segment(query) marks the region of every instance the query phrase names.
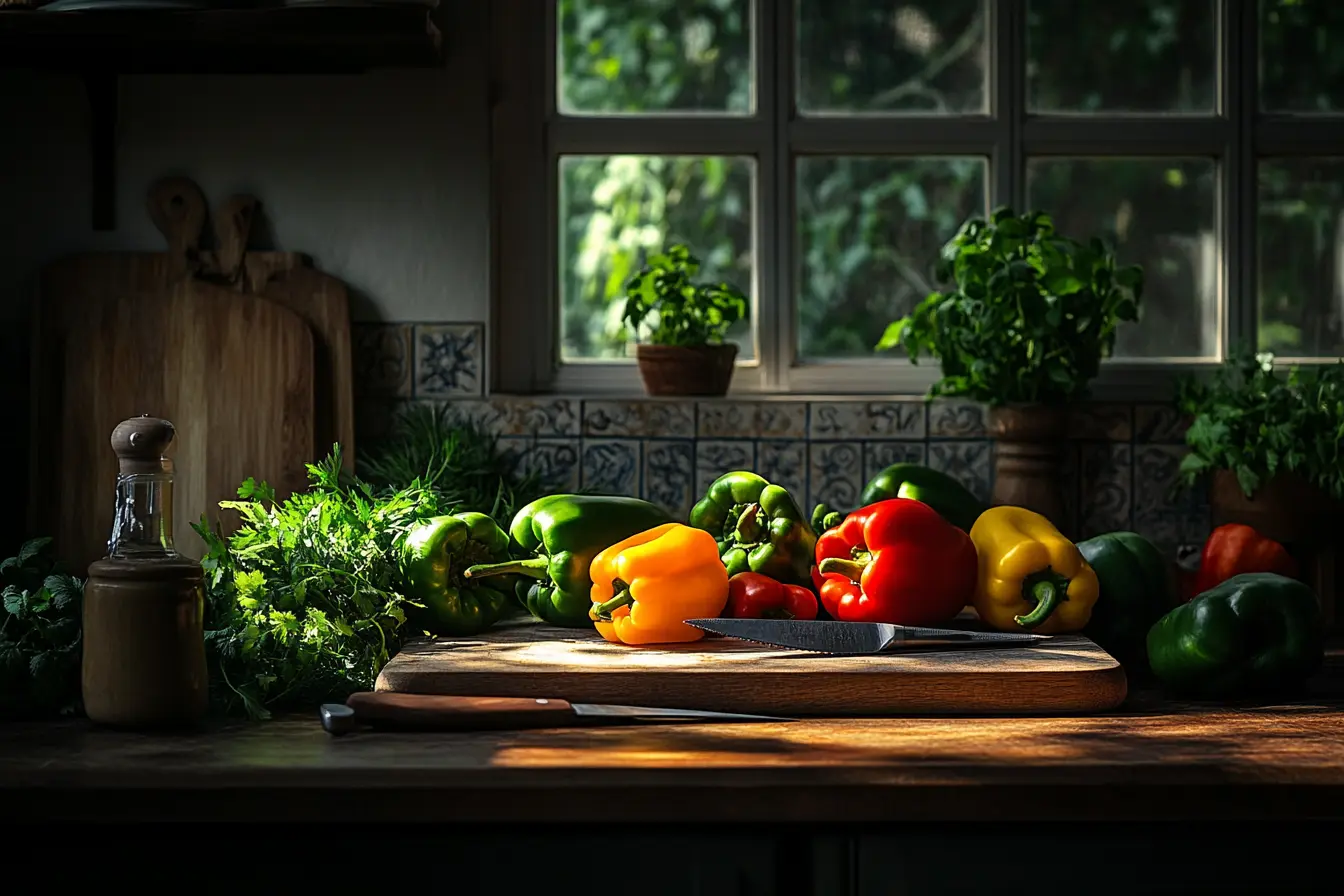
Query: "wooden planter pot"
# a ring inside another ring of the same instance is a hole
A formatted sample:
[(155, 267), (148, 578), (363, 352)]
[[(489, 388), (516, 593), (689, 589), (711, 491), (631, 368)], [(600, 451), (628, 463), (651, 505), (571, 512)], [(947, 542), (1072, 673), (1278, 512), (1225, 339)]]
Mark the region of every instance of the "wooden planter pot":
[(640, 344), (636, 346), (638, 366), (647, 394), (659, 396), (722, 396), (727, 393), (733, 374), (738, 347), (734, 344), (691, 346), (671, 346)]
[(1020, 506), (1040, 513), (1062, 530), (1067, 526), (1063, 484), (1064, 448), (1070, 411), (1064, 406), (1010, 405), (989, 410), (988, 430), (995, 439), (995, 476), (991, 499), (993, 504)]

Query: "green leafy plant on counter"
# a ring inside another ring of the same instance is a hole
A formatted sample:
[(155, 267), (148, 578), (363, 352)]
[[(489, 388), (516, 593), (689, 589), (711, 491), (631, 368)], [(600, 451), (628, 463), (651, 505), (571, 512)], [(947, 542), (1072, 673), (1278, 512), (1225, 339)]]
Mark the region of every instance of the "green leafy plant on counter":
[(451, 510), (436, 491), (415, 480), (394, 491), (342, 477), (340, 445), (324, 462), (308, 465), (310, 488), (278, 503), (271, 487), (249, 480), (239, 488), (239, 500), (222, 504), (239, 512), (242, 526), (227, 539), (203, 522), (192, 526), (206, 542), (207, 650), (211, 661), (212, 700), (217, 708), (231, 713), (241, 709), (254, 719), (267, 718), (275, 710), (310, 707), (373, 687), (377, 675), (401, 643), (409, 598), (402, 589), (395, 551), (401, 537), (417, 521)]
[(0, 561), (0, 597), (4, 606), (0, 618), (0, 718), (28, 717), (80, 711), (80, 677), (82, 634), (81, 621), (83, 582), (63, 572), (48, 551), (52, 538), (44, 537), (25, 542), (16, 556)]
[(643, 324), (649, 327), (647, 343), (668, 346), (693, 346), (721, 344), (731, 326), (747, 316), (748, 298), (736, 287), (728, 283), (697, 283), (693, 281), (700, 269), (700, 262), (684, 244), (672, 245), (665, 253), (650, 256), (645, 267), (627, 285), (623, 319), (637, 338)]
[(1050, 216), (1039, 211), (1018, 215), (1010, 208), (999, 208), (988, 218), (970, 218), (943, 248), (937, 272), (940, 280), (954, 284), (947, 292), (933, 292), (907, 316), (890, 324), (876, 347), (879, 351), (902, 347), (915, 364), (923, 352), (941, 361), (942, 376), (929, 395), (963, 397), (996, 407), (1012, 403), (1063, 404), (1083, 397), (1100, 364), (1113, 350), (1118, 324), (1137, 320), (1143, 285), (1143, 271), (1137, 266), (1118, 267), (1114, 254), (1098, 238), (1084, 244), (1057, 234)]
[(356, 459), (359, 478), (377, 488), (402, 489), (417, 481), (426, 489), (436, 492), (442, 505), (486, 513), (507, 530), (515, 511), (546, 493), (538, 475), (522, 471), (519, 457), (500, 448), (498, 437), (479, 421), (461, 417), (444, 404), (414, 404), (402, 408), (394, 419), (389, 435)]
[(1190, 450), (1180, 466), (1180, 485), (1192, 487), (1205, 475), (1220, 470), (1232, 471), (1247, 498), (1264, 482), (1279, 473), (1295, 473), (1337, 500), (1344, 499), (1344, 361), (1307, 370), (1300, 368), (1276, 369), (1273, 355), (1241, 349), (1231, 354), (1206, 383), (1188, 376), (1178, 384), (1177, 407), (1194, 418), (1185, 436)]

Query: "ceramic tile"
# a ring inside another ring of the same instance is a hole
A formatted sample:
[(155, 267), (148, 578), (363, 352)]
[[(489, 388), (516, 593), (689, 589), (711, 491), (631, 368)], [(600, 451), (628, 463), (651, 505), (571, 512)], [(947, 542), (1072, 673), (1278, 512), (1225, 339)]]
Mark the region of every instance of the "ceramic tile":
[(413, 348), (413, 328), (408, 324), (366, 324), (352, 324), (354, 390), (358, 396), (408, 397), (412, 394)]
[(537, 474), (543, 484), (554, 492), (572, 492), (580, 487), (580, 443), (578, 439), (537, 439), (528, 455), (527, 468), (530, 472)]
[(503, 396), (490, 399), (484, 413), (488, 419), (502, 435), (532, 435), (543, 437), (578, 436), (580, 432), (580, 403), (577, 399), (557, 398), (539, 398)]
[(635, 496), (639, 495), (641, 458), (641, 443), (636, 439), (582, 439), (580, 480), (581, 484), (595, 493), (604, 494)]
[(1107, 532), (1130, 529), (1132, 524), (1132, 446), (1127, 443), (1115, 444), (1084, 444), (1079, 453), (1080, 507), (1078, 529), (1078, 538), (1088, 538)]
[(583, 435), (604, 437), (647, 436), (671, 438), (676, 437), (689, 438), (695, 436), (695, 406), (692, 402), (631, 400), (627, 401), (595, 400), (583, 402)]
[(985, 440), (934, 441), (928, 445), (928, 463), (931, 468), (951, 475), (982, 500), (989, 501), (992, 479), (992, 442)]
[(1133, 405), (1120, 403), (1087, 403), (1075, 408), (1069, 418), (1069, 437), (1075, 439), (1128, 442), (1133, 436)]
[(1171, 404), (1136, 404), (1134, 411), (1134, 441), (1146, 443), (1183, 443), (1190, 421)]
[(899, 463), (908, 463), (925, 464), (928, 446), (922, 442), (893, 442), (869, 442), (864, 444), (864, 453), (863, 476), (865, 484), (886, 467)]
[[(807, 489), (807, 444), (800, 440), (771, 440), (758, 442), (756, 446), (756, 461), (755, 469), (762, 477), (789, 490), (799, 503), (806, 503)], [(810, 514), (810, 507), (803, 507), (805, 511)]]
[(497, 447), (501, 456), (512, 461), (514, 465), (514, 470), (521, 472), (527, 469), (530, 462), (530, 457), (536, 443), (535, 438), (528, 436), (500, 436), (497, 441)]
[(860, 505), (860, 496), (864, 483), (862, 476), (863, 464), (863, 450), (860, 444), (853, 442), (814, 442), (809, 444), (809, 491), (806, 507), (811, 508), (821, 503), (842, 511), (852, 510)]
[(695, 443), (690, 440), (672, 440), (652, 439), (644, 442), (644, 498), (649, 501), (665, 508), (678, 519), (685, 520), (689, 515), (690, 509), (699, 496), (695, 489)]
[(929, 402), (928, 413), (928, 433), (930, 437), (945, 438), (980, 438), (986, 436), (986, 409), (981, 403), (956, 399), (937, 399)]
[(696, 433), (701, 439), (734, 438), (749, 438), (756, 435), (758, 419), (758, 404), (750, 402), (716, 401), (699, 402), (696, 407), (697, 425)]
[(702, 496), (716, 478), (727, 472), (755, 469), (755, 446), (753, 442), (745, 440), (699, 440), (696, 444), (696, 493)]
[(384, 398), (364, 398), (356, 401), (354, 407), (356, 445), (363, 445), (379, 440), (388, 434), (400, 406), (404, 403)]
[(925, 404), (921, 401), (871, 401), (818, 402), (811, 404), (809, 412), (809, 438), (816, 440), (878, 439), (902, 439), (917, 440), (925, 438)]
[(756, 435), (761, 438), (778, 439), (804, 439), (807, 435), (808, 408), (805, 402), (767, 401), (759, 404), (757, 410)]
[(1137, 444), (1133, 449), (1133, 487), (1131, 500), (1133, 509), (1133, 529), (1151, 540), (1166, 553), (1171, 554), (1182, 544), (1201, 543), (1206, 538), (1210, 527), (1210, 514), (1203, 494), (1196, 490), (1184, 490), (1173, 494), (1180, 462), (1187, 449), (1182, 445)]
[(414, 330), (414, 380), (413, 391), (416, 397), (431, 398), (469, 398), (484, 395), (484, 326), (474, 323), (448, 324), (416, 324)]

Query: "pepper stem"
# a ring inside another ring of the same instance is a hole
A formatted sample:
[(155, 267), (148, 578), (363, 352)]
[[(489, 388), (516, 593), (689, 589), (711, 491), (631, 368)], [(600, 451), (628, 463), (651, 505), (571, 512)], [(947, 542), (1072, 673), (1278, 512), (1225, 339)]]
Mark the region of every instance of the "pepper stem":
[(823, 559), (818, 565), (818, 571), (823, 575), (831, 573), (839, 574), (844, 576), (853, 582), (860, 582), (863, 573), (869, 565), (870, 560), (854, 560), (842, 558), (833, 557)]
[(633, 604), (634, 600), (630, 592), (629, 586), (619, 580), (614, 580), (613, 584), (618, 590), (614, 597), (600, 604), (594, 604), (589, 613), (590, 619), (604, 621), (611, 621), (611, 613), (619, 608)]
[(1058, 606), (1068, 599), (1067, 594), (1068, 580), (1047, 569), (1041, 578), (1034, 581), (1029, 580), (1024, 583), (1024, 598), (1035, 603), (1032, 610), (1024, 615), (1014, 616), (1014, 621), (1023, 628), (1032, 629), (1038, 626), (1048, 619)]
[(537, 557), (523, 560), (511, 561), (489, 564), (479, 564), (468, 567), (463, 573), (463, 577), (469, 579), (508, 574), (519, 574), (539, 580), (545, 580), (548, 576), (549, 558)]
[(738, 542), (744, 544), (752, 544), (758, 542), (762, 533), (762, 527), (760, 523), (760, 504), (752, 503), (747, 506), (738, 517), (734, 530)]

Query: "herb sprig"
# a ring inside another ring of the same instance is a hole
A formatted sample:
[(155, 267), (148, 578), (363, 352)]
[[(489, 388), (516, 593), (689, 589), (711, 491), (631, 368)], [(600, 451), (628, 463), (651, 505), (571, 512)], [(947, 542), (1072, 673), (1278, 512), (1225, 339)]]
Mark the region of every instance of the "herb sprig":
[(1191, 376), (1180, 380), (1176, 406), (1194, 419), (1185, 436), (1190, 450), (1180, 466), (1180, 484), (1190, 488), (1211, 471), (1233, 471), (1244, 494), (1249, 498), (1267, 480), (1279, 473), (1295, 473), (1337, 500), (1344, 499), (1344, 361), (1307, 370), (1300, 368), (1276, 369), (1273, 355), (1243, 348), (1231, 353), (1206, 384)]
[(1012, 403), (1063, 404), (1083, 397), (1102, 360), (1112, 353), (1119, 322), (1136, 321), (1143, 288), (1143, 271), (1137, 266), (1118, 267), (1114, 254), (1098, 238), (1084, 244), (1057, 234), (1050, 216), (1039, 211), (1018, 215), (1007, 207), (996, 209), (989, 219), (971, 217), (943, 249), (937, 277), (955, 284), (949, 291), (932, 293), (907, 316), (890, 324), (875, 349), (904, 348), (914, 364), (922, 351), (941, 361), (942, 376), (929, 394), (962, 397), (996, 406)]
[(81, 621), (83, 582), (63, 572), (48, 550), (53, 538), (42, 537), (24, 543), (16, 556), (0, 561), (0, 599), (4, 605), (0, 617), (0, 717), (23, 717), (80, 711), (80, 672), (82, 641)]

